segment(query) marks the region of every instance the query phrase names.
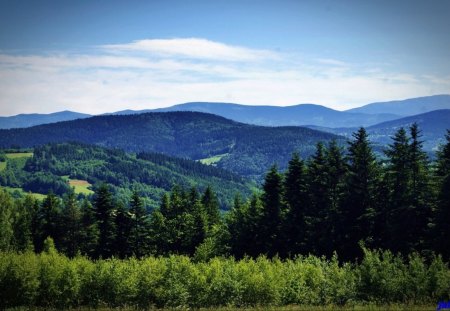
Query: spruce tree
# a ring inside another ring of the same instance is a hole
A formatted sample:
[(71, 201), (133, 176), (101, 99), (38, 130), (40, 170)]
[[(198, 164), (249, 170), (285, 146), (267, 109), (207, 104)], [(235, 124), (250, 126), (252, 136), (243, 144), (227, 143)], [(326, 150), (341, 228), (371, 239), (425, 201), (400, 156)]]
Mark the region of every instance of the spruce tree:
[(325, 153), (325, 148), (323, 143), (318, 143), (316, 147), (316, 151), (308, 163), (308, 183), (309, 203), (305, 218), (306, 232), (306, 252), (318, 255), (322, 255), (324, 251), (323, 247), (326, 239), (326, 229), (324, 225), (325, 218), (327, 217), (327, 211), (330, 205), (330, 201), (328, 183), (328, 174)]
[(141, 198), (136, 190), (134, 190), (130, 202), (130, 206), (129, 210), (131, 218), (131, 228), (130, 235), (131, 249), (133, 254), (137, 257), (141, 257), (148, 253), (149, 220), (149, 216), (144, 206), (143, 202)]
[(99, 230), (95, 212), (89, 200), (84, 199), (81, 205), (81, 215), (82, 213), (81, 222), (81, 235), (80, 239), (81, 251), (82, 254), (91, 257), (95, 257), (98, 248), (99, 236)]
[(82, 215), (76, 199), (75, 194), (72, 188), (71, 191), (66, 195), (63, 203), (63, 207), (61, 215), (60, 229), (63, 234), (61, 240), (61, 249), (64, 253), (70, 257), (74, 257), (81, 249), (82, 225), (81, 221)]
[(282, 237), (280, 234), (283, 212), (282, 200), (283, 192), (282, 176), (278, 172), (277, 167), (274, 165), (270, 169), (265, 178), (263, 189), (262, 201), (264, 209), (263, 210), (261, 222), (261, 242), (263, 243), (262, 252), (269, 256), (273, 256), (281, 251), (280, 246)]
[(284, 184), (284, 200), (288, 209), (283, 228), (283, 236), (286, 246), (286, 252), (291, 254), (291, 255), (303, 253), (305, 252), (305, 238), (306, 233), (305, 222), (305, 214), (308, 209), (308, 199), (306, 175), (304, 162), (299, 157), (298, 153), (294, 153), (290, 161), (289, 162), (287, 171), (285, 175)]
[(107, 258), (111, 257), (114, 253), (115, 248), (114, 244), (116, 239), (115, 208), (113, 202), (112, 195), (108, 188), (109, 187), (105, 184), (100, 185), (95, 194), (95, 198), (94, 205), (99, 231), (99, 240), (97, 249), (96, 253), (97, 257)]
[(377, 187), (379, 175), (379, 168), (369, 142), (367, 133), (364, 128), (360, 128), (357, 132), (353, 133), (353, 140), (348, 142), (348, 171), (346, 195), (344, 204), (342, 210), (344, 218), (344, 239), (342, 245), (342, 254), (341, 258), (351, 260), (358, 258), (362, 255), (359, 245), (360, 241), (370, 246), (373, 236), (374, 222), (376, 218), (376, 201)]
[(450, 260), (450, 183), (450, 130), (447, 130), (446, 139), (446, 143), (442, 146), (437, 155), (438, 155), (436, 175), (436, 179), (438, 195), (437, 204), (437, 209), (434, 222), (436, 226), (434, 232), (437, 251), (443, 255), (445, 259)]
[(125, 258), (129, 257), (133, 254), (132, 250), (133, 244), (131, 238), (131, 232), (133, 225), (132, 215), (128, 209), (120, 201), (117, 205), (115, 221), (116, 235), (114, 246), (114, 255), (116, 255), (120, 258)]
[(37, 245), (35, 245), (35, 249), (38, 253), (42, 251), (44, 241), (47, 237), (51, 237), (53, 239), (57, 249), (59, 249), (61, 244), (61, 236), (62, 238), (60, 222), (61, 218), (61, 204), (60, 200), (54, 193), (50, 192), (46, 197), (42, 203), (41, 207), (37, 213), (38, 221), (38, 230), (37, 234), (38, 236)]
[(206, 218), (208, 226), (208, 230), (211, 230), (213, 226), (220, 223), (220, 210), (219, 203), (217, 197), (211, 187), (208, 185), (203, 194), (201, 200), (201, 204), (202, 204), (206, 214)]

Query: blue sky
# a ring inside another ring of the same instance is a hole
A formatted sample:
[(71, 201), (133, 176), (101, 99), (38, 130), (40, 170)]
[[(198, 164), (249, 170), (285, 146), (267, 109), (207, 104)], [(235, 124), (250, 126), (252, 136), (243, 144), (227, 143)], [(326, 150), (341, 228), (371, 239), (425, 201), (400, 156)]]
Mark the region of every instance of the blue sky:
[(425, 1), (410, 0), (406, 1), (232, 1), (121, 1), (107, 0), (48, 1), (0, 0), (0, 115), (36, 112), (44, 113), (65, 110), (96, 113), (126, 109), (156, 108), (189, 101), (217, 101), (247, 104), (288, 105), (303, 103), (315, 103), (341, 110), (372, 102), (446, 93), (450, 93), (450, 1), (443, 0)]

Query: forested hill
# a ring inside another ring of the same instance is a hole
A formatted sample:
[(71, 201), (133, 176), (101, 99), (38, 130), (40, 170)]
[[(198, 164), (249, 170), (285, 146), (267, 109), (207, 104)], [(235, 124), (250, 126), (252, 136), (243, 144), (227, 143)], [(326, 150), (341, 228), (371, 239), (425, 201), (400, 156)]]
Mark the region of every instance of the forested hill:
[(340, 138), (336, 135), (301, 127), (266, 127), (249, 125), (232, 121), (215, 115), (195, 112), (168, 112), (166, 113), (149, 113), (134, 115), (102, 116), (19, 129), (0, 130), (0, 147), (31, 147), (53, 142), (63, 142), (74, 141), (121, 149), (133, 152), (157, 152), (179, 157), (205, 161), (242, 175), (259, 178), (274, 163), (278, 164), (281, 169), (285, 168), (290, 157), (295, 150), (303, 157), (308, 157), (314, 152), (316, 142)]
[(105, 148), (77, 143), (64, 143), (62, 144), (47, 144), (34, 149), (33, 157), (29, 158), (25, 164), (20, 165), (13, 159), (8, 160), (6, 167), (0, 171), (0, 185), (23, 189), (27, 191), (46, 194), (50, 191), (60, 195), (66, 193), (71, 185), (68, 181), (86, 181), (94, 187), (102, 183), (108, 183), (119, 197), (129, 197), (133, 188), (148, 199), (148, 204), (153, 207), (158, 206), (162, 194), (170, 190), (175, 184), (189, 189), (194, 186), (203, 191), (209, 186), (217, 192), (219, 201), (222, 207), (230, 206), (237, 192), (242, 192), (249, 196), (254, 186), (243, 178), (225, 170), (184, 159), (175, 158), (160, 154), (150, 153), (128, 154), (121, 150), (112, 150)]

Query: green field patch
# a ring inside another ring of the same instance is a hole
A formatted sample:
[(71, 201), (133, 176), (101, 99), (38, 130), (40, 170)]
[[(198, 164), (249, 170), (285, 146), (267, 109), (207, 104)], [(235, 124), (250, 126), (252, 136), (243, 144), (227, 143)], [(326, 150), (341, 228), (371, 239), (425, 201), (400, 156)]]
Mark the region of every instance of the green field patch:
[(199, 162), (206, 165), (215, 165), (224, 157), (228, 155), (228, 153), (223, 154), (217, 155), (208, 158), (200, 159)]
[(31, 152), (25, 152), (21, 153), (7, 153), (5, 154), (7, 158), (11, 159), (24, 158), (28, 158), (33, 156), (33, 153)]
[(4, 162), (0, 162), (0, 171), (4, 171), (2, 170), (6, 169), (6, 161)]
[[(75, 193), (80, 193), (88, 195), (95, 193), (90, 189), (88, 188), (92, 186), (87, 180), (68, 179), (68, 182), (70, 186), (74, 188)], [(63, 178), (65, 177), (64, 175)]]
[(19, 196), (24, 196), (28, 194), (30, 194), (34, 197), (39, 200), (41, 200), (45, 199), (46, 195), (38, 193), (28, 192), (24, 191), (22, 188), (18, 188), (12, 187), (0, 186), (4, 189), (11, 194), (13, 194), (16, 192), (17, 192), (21, 195)]

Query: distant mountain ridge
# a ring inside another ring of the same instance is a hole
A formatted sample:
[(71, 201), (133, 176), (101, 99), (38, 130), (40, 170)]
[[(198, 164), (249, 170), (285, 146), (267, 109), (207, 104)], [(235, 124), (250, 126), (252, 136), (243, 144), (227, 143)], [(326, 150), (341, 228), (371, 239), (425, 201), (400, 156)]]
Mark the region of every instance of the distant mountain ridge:
[(410, 116), (430, 112), (435, 110), (450, 109), (450, 95), (436, 95), (432, 96), (422, 97), (403, 100), (373, 103), (356, 108), (346, 110), (346, 112), (375, 114), (382, 113), (394, 114), (402, 116)]
[(47, 114), (20, 114), (15, 116), (7, 117), (0, 117), (0, 129), (18, 128), (34, 126), (35, 125), (45, 124), (71, 120), (91, 117), (91, 115), (87, 114), (69, 111), (63, 111)]
[[(366, 128), (366, 130), (372, 143), (380, 145), (386, 145), (392, 143), (391, 137), (402, 127), (407, 130), (413, 123), (417, 123), (421, 131), (424, 150), (431, 154), (436, 151), (440, 144), (445, 142), (446, 129), (450, 129), (450, 109), (443, 109), (441, 110), (437, 110), (389, 121), (377, 124)], [(348, 137), (358, 129), (351, 127), (345, 128), (329, 128), (325, 127), (311, 126), (310, 128)]]
[[(136, 110), (125, 110), (108, 113), (102, 115), (127, 115), (151, 112), (190, 111), (202, 112), (214, 114), (236, 121), (249, 124), (268, 126), (306, 126), (332, 128), (370, 126), (404, 117), (440, 109), (450, 109), (450, 95), (437, 95), (433, 96), (422, 97), (396, 101), (374, 103), (344, 111), (338, 111), (320, 105), (304, 104), (283, 107), (273, 106), (256, 106), (227, 103), (196, 102), (180, 104), (165, 108)], [(0, 117), (0, 129), (24, 127), (89, 117), (92, 115), (66, 111), (46, 115), (42, 114), (19, 115), (11, 117)]]
[(112, 148), (117, 148), (133, 152), (158, 152), (173, 156), (213, 163), (219, 167), (229, 170), (240, 175), (257, 179), (261, 177), (272, 164), (276, 163), (281, 168), (285, 168), (293, 152), (299, 152), (302, 157), (306, 158), (314, 152), (316, 143), (333, 139), (339, 140), (338, 136), (328, 133), (317, 131), (302, 127), (266, 127), (239, 123), (216, 115), (196, 112), (153, 112), (140, 114), (97, 116), (88, 118), (36, 126), (28, 128), (0, 130), (0, 147), (8, 148), (12, 146), (23, 147), (32, 147), (50, 143), (58, 143), (74, 141)]

